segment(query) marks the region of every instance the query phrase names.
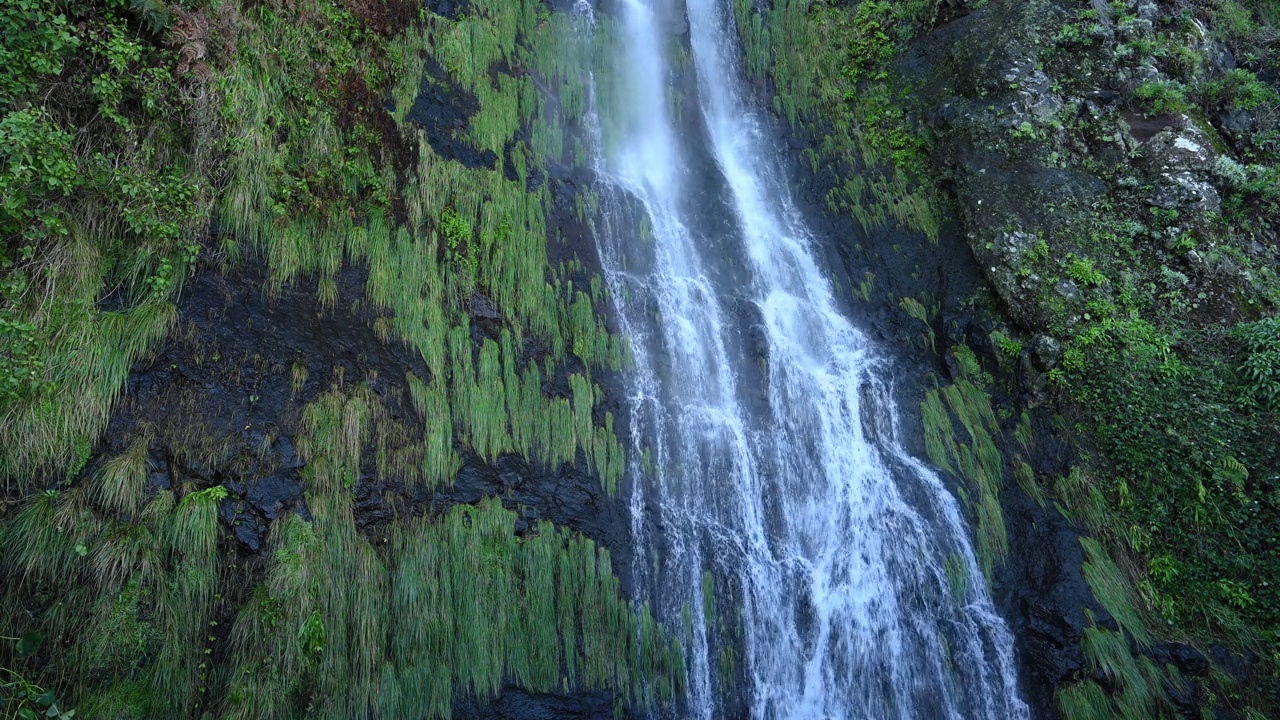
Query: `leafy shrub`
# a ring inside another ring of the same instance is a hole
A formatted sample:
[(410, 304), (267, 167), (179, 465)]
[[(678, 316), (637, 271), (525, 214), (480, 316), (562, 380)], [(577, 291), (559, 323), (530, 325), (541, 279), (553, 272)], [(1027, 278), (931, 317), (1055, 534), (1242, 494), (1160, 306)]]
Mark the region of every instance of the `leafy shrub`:
[(0, 99), (6, 101), (35, 91), (38, 76), (61, 73), (64, 57), (78, 46), (79, 41), (70, 28), (67, 17), (58, 10), (58, 3), (53, 0), (8, 0), (0, 5)]
[(0, 407), (30, 395), (40, 389), (43, 366), (37, 341), (37, 329), (33, 324), (20, 321), (12, 312), (0, 312)]
[(1185, 87), (1179, 82), (1168, 80), (1145, 81), (1138, 86), (1134, 93), (1139, 105), (1145, 112), (1156, 114), (1180, 113), (1186, 111), (1189, 107), (1186, 97)]
[[(0, 118), (0, 234), (21, 233), (29, 240), (42, 231), (60, 230), (61, 224), (54, 215), (44, 209), (46, 202), (66, 194), (77, 184), (77, 168), (71, 150), (72, 136), (60, 127), (45, 113), (38, 110), (24, 109), (10, 112)], [(5, 247), (0, 247), (0, 253), (7, 253)]]
[(1275, 404), (1280, 397), (1280, 318), (1270, 318), (1259, 321), (1239, 324), (1234, 331), (1235, 336), (1245, 347), (1248, 353), (1247, 357), (1241, 368), (1241, 372), (1247, 380), (1250, 393), (1258, 400), (1267, 404)]
[(1236, 68), (1227, 72), (1222, 79), (1205, 84), (1205, 92), (1207, 96), (1231, 108), (1250, 110), (1280, 105), (1280, 92), (1258, 79), (1255, 74), (1244, 69)]
[(1088, 258), (1070, 257), (1066, 270), (1069, 277), (1086, 286), (1100, 286), (1107, 284), (1108, 280), (1105, 274), (1096, 268), (1092, 260)]

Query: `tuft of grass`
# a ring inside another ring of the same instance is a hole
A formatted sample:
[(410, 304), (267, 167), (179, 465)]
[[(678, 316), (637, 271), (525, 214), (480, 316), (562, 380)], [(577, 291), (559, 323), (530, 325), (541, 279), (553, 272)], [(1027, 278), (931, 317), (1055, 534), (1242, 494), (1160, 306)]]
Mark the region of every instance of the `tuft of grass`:
[(1030, 415), (1028, 411), (1024, 410), (1015, 429), (1015, 437), (1023, 451), (1029, 454), (1034, 452), (1035, 448), (1035, 438), (1030, 419)]
[(1127, 718), (1158, 717), (1160, 710), (1173, 709), (1164, 687), (1166, 680), (1163, 674), (1147, 656), (1135, 656), (1123, 634), (1113, 632), (1097, 626), (1086, 628), (1082, 642), (1082, 649), (1091, 668), (1114, 684), (1116, 691), (1113, 695), (1116, 715)]
[[(921, 407), (925, 431), (925, 447), (930, 460), (940, 468), (957, 475), (976, 493), (976, 501), (970, 504), (977, 517), (976, 539), (978, 555), (988, 578), (994, 566), (1004, 562), (1008, 552), (1008, 540), (999, 496), (1004, 482), (1004, 458), (994, 442), (1000, 431), (987, 394), (970, 380), (967, 373), (945, 388), (928, 391)], [(969, 439), (967, 443), (958, 438), (953, 415)], [(980, 376), (980, 370), (970, 369), (973, 377)]]
[(1057, 691), (1057, 703), (1064, 720), (1112, 720), (1114, 716), (1109, 698), (1100, 686), (1092, 680), (1085, 680), (1065, 687)]
[(126, 312), (107, 312), (72, 315), (46, 360), (45, 370), (51, 390), (41, 397), (0, 408), (0, 442), (7, 450), (0, 454), (0, 476), (8, 489), (27, 490), (34, 478), (64, 471), (80, 458), (80, 447), (91, 443), (104, 428), (133, 363), (169, 332), (177, 312), (170, 302), (144, 304)]
[(1112, 616), (1120, 626), (1141, 646), (1148, 646), (1151, 642), (1151, 636), (1137, 609), (1131, 584), (1100, 543), (1092, 538), (1084, 537), (1079, 539), (1085, 551), (1086, 560), (1082, 567), (1084, 578), (1098, 601)]
[(142, 435), (135, 439), (125, 452), (104, 463), (93, 479), (93, 493), (97, 502), (106, 510), (126, 518), (137, 516), (146, 500), (146, 484), (148, 477), (148, 455), (150, 436)]
[(1034, 469), (1019, 455), (1014, 458), (1012, 465), (1012, 474), (1021, 489), (1042, 508), (1047, 506), (1047, 499), (1042, 488), (1036, 479)]
[(905, 297), (900, 300), (900, 307), (911, 317), (924, 323), (927, 329), (927, 333), (928, 345), (931, 351), (936, 352), (936, 337), (932, 326), (929, 320), (930, 312), (923, 304), (914, 298)]
[(1105, 525), (1106, 511), (1105, 499), (1091, 474), (1081, 466), (1077, 465), (1064, 477), (1058, 478), (1053, 487), (1055, 498), (1055, 505), (1064, 516), (1073, 519), (1091, 532), (1100, 532)]

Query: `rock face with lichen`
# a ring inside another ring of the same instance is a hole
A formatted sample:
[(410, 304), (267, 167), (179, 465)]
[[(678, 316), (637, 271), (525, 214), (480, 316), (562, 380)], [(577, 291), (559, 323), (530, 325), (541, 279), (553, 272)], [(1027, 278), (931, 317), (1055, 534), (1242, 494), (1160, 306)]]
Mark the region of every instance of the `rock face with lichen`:
[[(1232, 717), (1260, 711), (1224, 707), (1214, 696), (1275, 678), (1276, 666), (1253, 650), (1276, 628), (1276, 613), (1257, 612), (1256, 597), (1275, 595), (1274, 585), (1228, 569), (1256, 564), (1278, 569), (1229, 537), (1266, 545), (1278, 522), (1276, 511), (1218, 510), (1261, 522), (1243, 534), (1224, 521), (1207, 533), (1233, 560), (1225, 563), (1181, 539), (1182, 527), (1164, 505), (1184, 487), (1204, 487), (1229, 471), (1260, 480), (1238, 483), (1238, 501), (1268, 503), (1277, 468), (1275, 454), (1254, 440), (1247, 409), (1235, 417), (1218, 402), (1250, 392), (1234, 368), (1242, 355), (1226, 338), (1276, 313), (1277, 201), (1280, 197), (1277, 60), (1271, 52), (1280, 10), (1266, 3), (1087, 3), (993, 1), (927, 32), (898, 56), (899, 79), (918, 93), (918, 129), (931, 134), (933, 166), (963, 226), (969, 249), (999, 304), (995, 317), (1012, 320), (1023, 339), (1013, 408), (1047, 404), (1076, 419), (1074, 428), (1059, 434), (1095, 458), (1074, 460), (1093, 477), (1085, 484), (1053, 483), (1061, 504), (1079, 502), (1071, 493), (1098, 493), (1091, 516), (1067, 513), (1088, 535), (1128, 539), (1104, 544), (1122, 561), (1137, 604), (1153, 626), (1170, 628), (1165, 640), (1191, 638), (1199, 653), (1183, 645), (1130, 646), (1134, 661), (1168, 665), (1196, 683), (1192, 690), (1160, 691), (1146, 711), (1198, 712), (1211, 707)], [(1088, 698), (1126, 708), (1126, 680), (1105, 672), (1090, 680), (1090, 668), (1106, 667), (1093, 643), (1110, 623), (1093, 615), (1053, 636), (1054, 660), (1027, 659), (1044, 667), (1055, 687), (1053, 708), (1070, 718), (1085, 717)], [(1192, 605), (1248, 615), (1246, 635), (1232, 637), (1183, 613)], [(1196, 600), (1164, 568), (1171, 562), (1209, 577)], [(1211, 428), (1216, 448), (1206, 451), (1167, 440), (1194, 427)], [(1031, 599), (1033, 635), (1048, 616), (1070, 617), (1070, 603), (1045, 606)], [(1255, 687), (1245, 705), (1274, 708), (1276, 693)], [(1203, 654), (1214, 648), (1225, 661), (1211, 678)], [(1247, 587), (1250, 600), (1230, 600), (1223, 587)], [(1254, 49), (1246, 70), (1236, 60), (1243, 46)], [(1209, 505), (1209, 496), (1192, 493), (1184, 502)], [(1198, 425), (1202, 412), (1218, 418)]]
[[(4, 708), (77, 717), (400, 717), (601, 718), (680, 710), (682, 651), (630, 597), (631, 525), (619, 487), (626, 434), (616, 378), (623, 354), (586, 221), (593, 178), (574, 148), (587, 95), (569, 57), (570, 0), (301, 0), (145, 2), (32, 0), (0, 5), (0, 587), (0, 657)], [(919, 457), (941, 457), (971, 523), (1009, 548), (1008, 559), (986, 558), (993, 595), (1017, 637), (1021, 685), (1036, 718), (1280, 717), (1280, 174), (1280, 3), (1270, 0), (735, 0), (747, 84), (775, 114), (780, 151), (791, 159), (797, 200), (834, 269), (831, 284), (894, 357), (908, 443)], [(701, 132), (691, 72), (679, 73), (675, 95), (690, 132)], [(664, 31), (673, 53), (688, 39), (682, 0), (669, 0)], [(997, 456), (984, 489), (971, 484), (973, 459)], [(725, 716), (745, 716), (749, 690), (735, 688)], [(744, 301), (733, 310), (755, 324), (758, 308)], [(764, 337), (748, 338), (755, 355), (767, 358)]]
[[(1280, 463), (1270, 369), (1280, 297), (1280, 146), (1279, 7), (1264, 0), (954, 0), (918, 3), (774, 1), (735, 4), (748, 67), (800, 155), (801, 192), (819, 209), (862, 309), (881, 335), (915, 351), (935, 376), (923, 382), (926, 445), (943, 446), (957, 419), (936, 401), (953, 387), (982, 387), (1000, 423), (992, 437), (1009, 469), (1001, 501), (1012, 552), (1008, 564), (993, 563), (992, 587), (1019, 638), (1024, 684), (1035, 715), (1045, 717), (1272, 716), (1280, 706), (1276, 637), (1280, 637), (1277, 491)], [(969, 497), (980, 489), (957, 477), (958, 492)]]

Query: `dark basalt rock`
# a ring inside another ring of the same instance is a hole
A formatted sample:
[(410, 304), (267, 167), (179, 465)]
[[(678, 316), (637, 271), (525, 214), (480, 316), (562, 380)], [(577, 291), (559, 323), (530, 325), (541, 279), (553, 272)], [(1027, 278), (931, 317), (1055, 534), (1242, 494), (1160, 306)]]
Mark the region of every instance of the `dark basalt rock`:
[(461, 16), (469, 11), (471, 5), (468, 0), (424, 0), (423, 5), (424, 8), (434, 13), (455, 21)]
[[(141, 432), (153, 433), (150, 487), (156, 490), (189, 483), (198, 488), (221, 485), (230, 493), (219, 513), (244, 554), (262, 553), (272, 522), (293, 511), (309, 519), (301, 477), (304, 463), (293, 443), (303, 408), (340, 379), (343, 384), (367, 383), (393, 418), (413, 416), (399, 389), (407, 372), (429, 379), (429, 371), (417, 353), (398, 341), (383, 343), (371, 329), (378, 316), (359, 303), (367, 276), (362, 268), (346, 267), (337, 276), (338, 301), (330, 309), (318, 306), (313, 283), (301, 280), (269, 298), (264, 291), (266, 272), (260, 260), (248, 258), (239, 269), (224, 273), (208, 266), (188, 282), (179, 305), (179, 328), (151, 361), (135, 370), (98, 451), (99, 458), (118, 454)], [(552, 469), (529, 464), (517, 455), (502, 456), (491, 464), (464, 450), (464, 466), (452, 487), (423, 488), (407, 493), (397, 482), (377, 483), (371, 457), (354, 489), (354, 514), (359, 528), (376, 540), (397, 513), (442, 513), (452, 506), (496, 495), (520, 516), (519, 531), (542, 519), (585, 533), (614, 555), (615, 569), (625, 582), (630, 561), (630, 529), (622, 501), (605, 493), (597, 477), (581, 465)], [(496, 337), (502, 325), (501, 311), (488, 298), (477, 294), (470, 303), (474, 331)], [(598, 412), (612, 411), (624, 428), (615, 374), (595, 372), (608, 395)], [(569, 397), (569, 374), (584, 371), (580, 364), (563, 363), (558, 374), (545, 380), (545, 393)], [(574, 257), (587, 250), (579, 231), (562, 250)], [(294, 363), (307, 367), (306, 380), (295, 388)], [(530, 341), (530, 362), (542, 357)]]
[(533, 694), (517, 688), (507, 688), (492, 702), (481, 704), (471, 701), (458, 701), (453, 709), (453, 717), (463, 720), (612, 720), (614, 716), (615, 695), (601, 692), (580, 692), (569, 695), (545, 694)]
[(430, 145), (441, 158), (455, 160), (470, 168), (496, 168), (499, 158), (492, 150), (477, 151), (466, 136), (472, 118), (480, 109), (478, 99), (456, 82), (434, 57), (428, 56), (418, 93), (407, 117), (425, 130), (425, 135)]

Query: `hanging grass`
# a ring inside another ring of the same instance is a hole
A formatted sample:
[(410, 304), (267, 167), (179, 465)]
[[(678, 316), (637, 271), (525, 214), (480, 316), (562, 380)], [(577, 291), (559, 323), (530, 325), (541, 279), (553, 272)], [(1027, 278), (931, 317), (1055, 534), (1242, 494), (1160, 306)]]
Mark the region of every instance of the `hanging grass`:
[[(355, 693), (373, 703), (385, 717), (449, 717), (454, 700), (462, 694), (483, 699), (495, 696), (509, 680), (539, 692), (612, 688), (643, 702), (666, 703), (682, 686), (683, 658), (645, 609), (638, 616), (612, 574), (610, 556), (586, 539), (542, 522), (524, 539), (513, 534), (516, 516), (491, 498), (474, 507), (462, 505), (438, 519), (417, 519), (396, 524), (388, 551), (390, 565), (382, 566), (366, 545), (353, 555), (337, 552), (332, 531), (346, 536), (349, 518), (336, 515), (308, 523), (294, 517), (276, 527), (273, 548), (278, 565), (237, 620), (232, 637), (236, 655), (228, 717), (274, 717), (287, 715), (304, 700), (322, 717), (348, 717), (354, 705), (343, 694)], [(368, 590), (331, 597), (324, 588), (359, 579)], [(324, 678), (327, 672), (348, 672), (346, 684), (334, 685)]]
[[(161, 491), (138, 511), (135, 496), (111, 492), (91, 504), (83, 487), (63, 492), (49, 491), (34, 498), (8, 527), (4, 539), (7, 561), (3, 570), (10, 581), (9, 605), (0, 615), (6, 632), (30, 628), (31, 616), (24, 604), (47, 593), (59, 599), (41, 615), (39, 628), (50, 639), (48, 672), (76, 681), (63, 688), (73, 705), (118, 717), (186, 716), (201, 702), (208, 675), (206, 632), (217, 601), (220, 572), (218, 504), (227, 494), (221, 486), (188, 493), (178, 502), (171, 491)], [(112, 460), (95, 480), (144, 467), (148, 437), (137, 438), (125, 454)], [(98, 496), (101, 487), (90, 484), (91, 493)]]
[(126, 451), (103, 464), (94, 477), (93, 486), (96, 501), (106, 510), (131, 519), (138, 514), (145, 502), (145, 487), (148, 477), (148, 450), (151, 439), (145, 435), (137, 437)]
[[(287, 716), (305, 700), (322, 717), (346, 717), (367, 704), (387, 716), (447, 717), (457, 696), (493, 697), (511, 680), (530, 690), (611, 689), (645, 702), (669, 703), (682, 684), (683, 658), (650, 617), (648, 627), (623, 595), (608, 553), (587, 539), (543, 522), (522, 539), (514, 534), (516, 516), (494, 499), (452, 509), (441, 518), (402, 519), (394, 524), (385, 554), (376, 552), (356, 529), (351, 509), (354, 475), (377, 442), (383, 410), (365, 386), (323, 395), (305, 409), (297, 445), (307, 464), (304, 473), (312, 523), (293, 517), (277, 522), (271, 543), (276, 566), (239, 615), (232, 633), (233, 661), (229, 673), (228, 718)], [(594, 388), (578, 384), (584, 403), (593, 400)], [(417, 405), (431, 391), (419, 382)], [(477, 386), (463, 392), (471, 403)]]
[(0, 454), (0, 474), (6, 488), (24, 490), (42, 473), (76, 474), (88, 458), (93, 439), (103, 430), (133, 363), (169, 331), (176, 315), (173, 304), (166, 302), (144, 304), (126, 312), (85, 311), (83, 303), (68, 300), (79, 309), (66, 308), (67, 320), (45, 366), (52, 391), (45, 397), (0, 408), (0, 445), (7, 450)]
[[(546, 260), (551, 191), (527, 182), (573, 151), (564, 136), (586, 107), (586, 62), (603, 63), (608, 43), (578, 40), (579, 27), (531, 1), (476, 0), (457, 22), (427, 13), (397, 38), (377, 41), (340, 3), (245, 3), (233, 32), (234, 49), (208, 89), (221, 124), (222, 190), (214, 210), (227, 263), (250, 247), (267, 263), (269, 295), (314, 280), (320, 310), (357, 301), (382, 316), (374, 330), (383, 342), (402, 342), (422, 357), (426, 372), (376, 384), (356, 375), (317, 379), (301, 361), (288, 374), (294, 397), (321, 392), (302, 412), (296, 439), (310, 521), (289, 515), (275, 522), (260, 583), (236, 612), (227, 645), (215, 651), (211, 619), (221, 615), (234, 558), (217, 517), (227, 491), (184, 485), (147, 495), (147, 437), (138, 437), (76, 487), (29, 497), (3, 529), (6, 599), (0, 629), (12, 636), (37, 624), (53, 642), (46, 673), (67, 688), (87, 717), (366, 717), (446, 717), (459, 695), (490, 696), (507, 682), (546, 692), (586, 687), (616, 692), (620, 708), (669, 701), (684, 690), (682, 646), (624, 597), (607, 553), (586, 538), (544, 523), (516, 538), (515, 515), (492, 500), (435, 518), (395, 519), (385, 546), (376, 547), (355, 527), (353, 490), (364, 477), (409, 490), (453, 481), (465, 443), (487, 460), (512, 451), (550, 467), (583, 462), (613, 494), (627, 462), (593, 374), (625, 364), (629, 346), (605, 329), (603, 284), (574, 259), (554, 268)], [(63, 253), (65, 294), (48, 310), (68, 319), (44, 368), (48, 389), (40, 398), (0, 409), (0, 474), (10, 489), (27, 490), (34, 477), (76, 480), (134, 363), (167, 334), (177, 315), (171, 299), (191, 261), (156, 275), (157, 260), (140, 252), (128, 259), (128, 310), (97, 310), (107, 269), (98, 237), (112, 239), (108, 221), (88, 218), (72, 225)], [(472, 167), (437, 155), (422, 130), (406, 119), (430, 55), (480, 106), (465, 130), (466, 143), (499, 156), (498, 168)], [(354, 79), (392, 93), (399, 132), (419, 148), (404, 173), (333, 109), (342, 83)], [(156, 435), (182, 465), (230, 459), (239, 439), (183, 437), (160, 426)], [(498, 309), (498, 340), (475, 341), (468, 316), (478, 296)], [(362, 299), (338, 296), (343, 264), (360, 263), (369, 270)], [(191, 392), (175, 411), (199, 426), (198, 394)], [(542, 385), (567, 379), (569, 397), (547, 395)], [(450, 248), (450, 213), (468, 228)], [(397, 68), (395, 83), (382, 82), (388, 66)]]
[(1015, 455), (1011, 468), (1012, 474), (1021, 489), (1038, 505), (1043, 508), (1047, 506), (1047, 499), (1043, 489), (1037, 481), (1034, 469), (1019, 455)]
[(1102, 531), (1106, 522), (1106, 504), (1105, 499), (1090, 473), (1082, 467), (1077, 465), (1064, 477), (1058, 479), (1054, 484), (1055, 505), (1064, 516), (1072, 519), (1093, 533)]
[[(977, 517), (976, 539), (978, 556), (985, 574), (989, 579), (993, 567), (1004, 562), (1008, 553), (1008, 543), (1000, 497), (1004, 481), (1004, 460), (994, 438), (999, 436), (1000, 430), (991, 407), (989, 396), (968, 378), (981, 375), (975, 367), (969, 375), (958, 378), (951, 386), (928, 391), (921, 406), (926, 452), (931, 461), (939, 468), (960, 476), (977, 495), (970, 504)], [(952, 418), (956, 418), (968, 438), (968, 444), (959, 439)]]
[(1132, 586), (1121, 570), (1110, 557), (1100, 543), (1092, 538), (1084, 537), (1079, 539), (1085, 551), (1086, 560), (1082, 567), (1084, 577), (1095, 597), (1125, 631), (1142, 647), (1150, 646), (1151, 636), (1138, 611)]
[(1114, 716), (1109, 698), (1098, 684), (1089, 679), (1060, 689), (1057, 693), (1057, 705), (1065, 720), (1113, 720)]
[(1086, 628), (1081, 648), (1093, 671), (1100, 673), (1115, 685), (1116, 691), (1113, 695), (1116, 716), (1137, 720), (1141, 718), (1158, 717), (1160, 710), (1173, 710), (1164, 686), (1167, 681), (1163, 674), (1147, 656), (1135, 656), (1123, 634), (1117, 633), (1096, 626)]

